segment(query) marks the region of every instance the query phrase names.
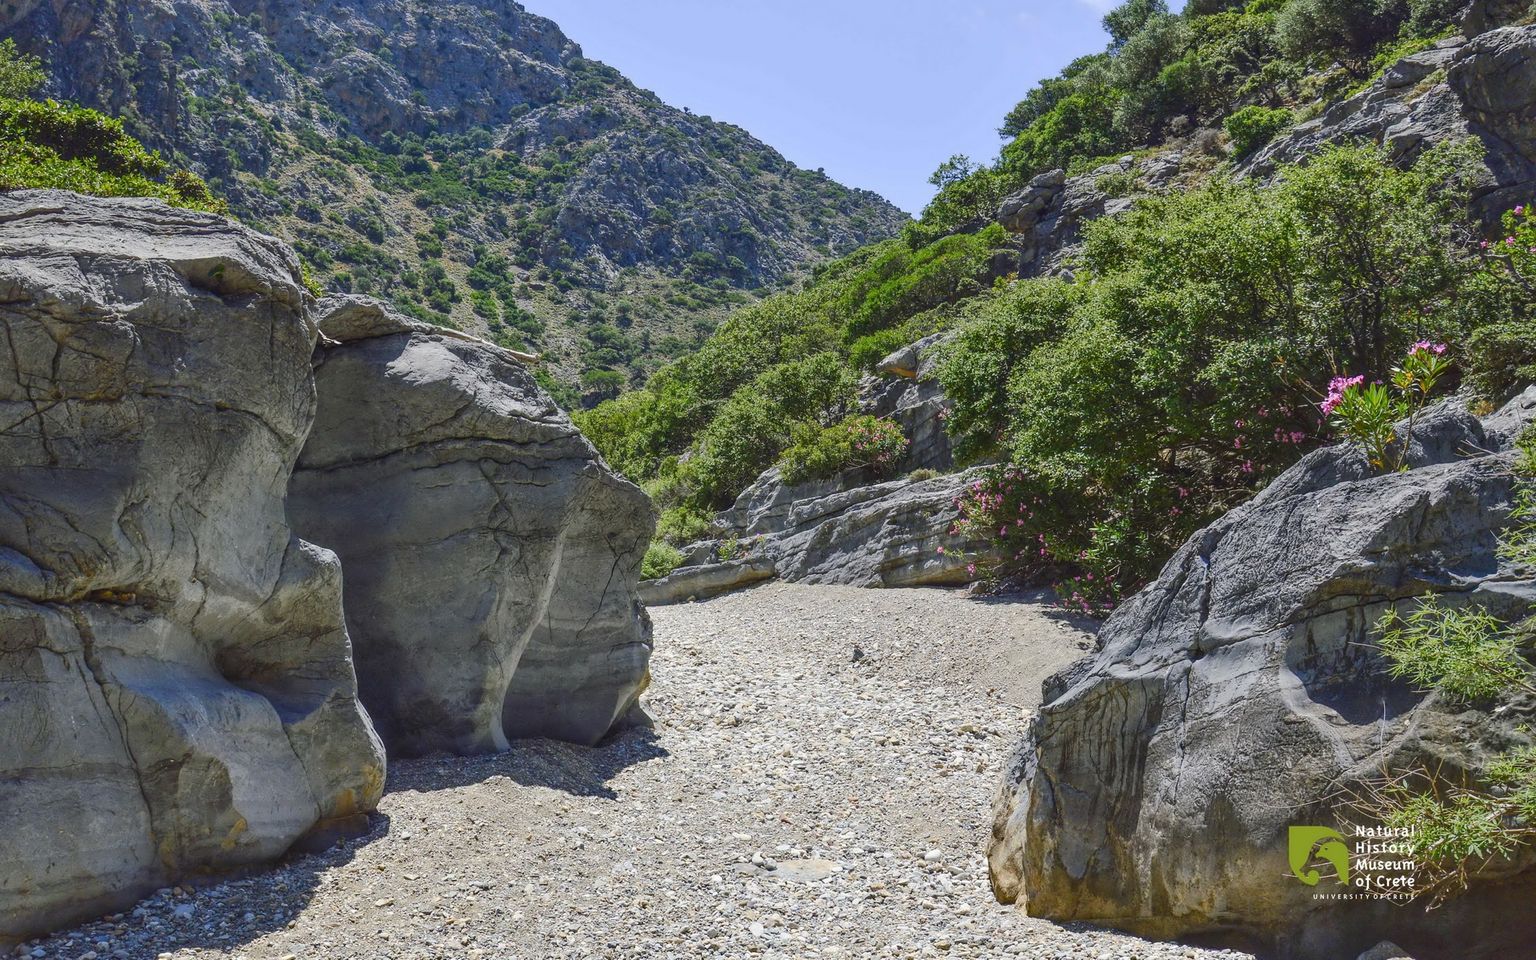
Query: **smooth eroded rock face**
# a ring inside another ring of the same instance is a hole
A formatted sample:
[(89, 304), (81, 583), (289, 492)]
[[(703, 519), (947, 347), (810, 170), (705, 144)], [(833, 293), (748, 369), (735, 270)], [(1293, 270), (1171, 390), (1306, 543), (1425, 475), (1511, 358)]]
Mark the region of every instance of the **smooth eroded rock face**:
[(731, 540), (696, 544), (689, 548), (690, 562), (665, 578), (644, 584), (643, 599), (653, 605), (701, 599), (774, 578), (795, 582), (873, 587), (961, 586), (973, 579), (969, 566), (980, 556), (991, 556), (992, 544), (953, 531), (960, 512), (956, 502), (970, 484), (980, 481), (984, 468), (922, 480), (907, 478), (872, 484), (856, 469), (826, 480), (792, 486), (784, 484), (776, 467), (762, 474), (717, 521), (733, 535)]
[(315, 363), (321, 410), (292, 482), (290, 508), (300, 532), (338, 552), (346, 569), (346, 606), (363, 698), (392, 754), (417, 755), (440, 750), (466, 754), (503, 750), (511, 738), (537, 735), (594, 744), (632, 708), (647, 679), (651, 627), (634, 591), (639, 565), (654, 529), (653, 509), (641, 490), (613, 474), (517, 358), (485, 342), (403, 318), (373, 301), (338, 298), (321, 303), (323, 342)]
[(1370, 821), (1345, 800), (1385, 771), (1435, 770), (1450, 781), (1474, 780), (1498, 752), (1529, 739), (1520, 730), (1536, 713), (1531, 697), (1517, 698), (1500, 710), (1451, 702), (1387, 677), (1373, 627), (1390, 604), (1434, 592), (1450, 603), (1482, 602), (1498, 616), (1519, 617), (1536, 599), (1536, 585), (1498, 561), (1497, 541), (1511, 501), (1511, 437), (1532, 415), (1534, 391), (1482, 423), (1454, 406), (1442, 406), (1418, 426), (1409, 472), (1373, 477), (1358, 453), (1343, 447), (1315, 451), (1252, 501), (1194, 536), (1171, 560), (1157, 581), (1117, 611), (1102, 630), (1100, 653), (1053, 678), (998, 799), (990, 859), (996, 894), (1044, 918), (1101, 922), (1158, 937), (1203, 936), (1242, 944), (1281, 958), (1353, 957), (1388, 937), (1421, 959), (1516, 956), (1536, 938), (1529, 905), (1536, 889), (1529, 853), (1487, 872), (1469, 893), (1429, 912), (1424, 904), (1323, 900), (1293, 875), (1288, 859), (1288, 827)]
[(385, 779), (383, 752), (356, 695), (335, 555), (294, 537), (283, 509), (289, 473), (315, 413), (310, 358), (314, 337), (293, 252), (279, 243), (212, 216), (171, 209), (155, 201), (93, 199), (56, 191), (22, 191), (0, 199), (0, 657), (0, 941), (104, 911), (187, 874), (236, 868), (276, 858), (307, 833), (352, 822), (376, 805)]

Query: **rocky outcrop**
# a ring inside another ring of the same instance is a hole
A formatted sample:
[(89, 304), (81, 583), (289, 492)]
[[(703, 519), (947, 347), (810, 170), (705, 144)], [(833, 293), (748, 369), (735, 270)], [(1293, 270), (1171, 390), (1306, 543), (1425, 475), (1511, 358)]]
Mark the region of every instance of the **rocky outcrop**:
[(904, 479), (872, 484), (856, 470), (830, 480), (795, 486), (784, 484), (777, 470), (770, 470), (741, 496), (734, 507), (719, 517), (733, 539), (704, 545), (708, 561), (678, 568), (667, 578), (642, 585), (644, 600), (652, 605), (704, 598), (772, 578), (799, 582), (876, 587), (963, 585), (972, 578), (967, 566), (992, 545), (970, 539), (950, 532), (958, 516), (957, 497), (978, 478), (977, 470), (922, 480)]
[(640, 597), (648, 606), (660, 606), (708, 598), (750, 586), (775, 577), (777, 572), (769, 558), (749, 558), (716, 562), (710, 561), (681, 567), (666, 577), (642, 583), (640, 587)]
[(1022, 276), (1047, 272), (1060, 262), (1057, 255), (1077, 242), (1083, 224), (1098, 217), (1115, 214), (1129, 208), (1132, 200), (1124, 197), (1112, 198), (1099, 188), (1099, 180), (1106, 175), (1127, 173), (1135, 165), (1132, 157), (1124, 157), (1084, 175), (1069, 177), (1060, 169), (1036, 175), (1022, 191), (1005, 199), (999, 210), (997, 219), (1014, 237), (1020, 251), (1018, 273)]
[(217, 218), (136, 200), (99, 200), (51, 190), (0, 194), (0, 424), (0, 835), (0, 941), (107, 910), (187, 875), (233, 869), (274, 859), (305, 835), (353, 825), (381, 796), (384, 754), (356, 697), (337, 558), (292, 534), (283, 507), (288, 476), (316, 412), (310, 359), (315, 337), (297, 260), (286, 246)]
[(1476, 210), (1491, 222), (1509, 207), (1528, 201), (1536, 178), (1536, 26), (1510, 26), (1479, 33), (1469, 41), (1456, 36), (1392, 65), (1362, 93), (1333, 105), (1320, 116), (1298, 125), (1272, 142), (1239, 167), (1239, 174), (1268, 177), (1284, 164), (1298, 162), (1328, 144), (1362, 140), (1383, 145), (1395, 159), (1410, 159), (1434, 144), (1474, 136), (1484, 145), (1489, 178), (1477, 188)]
[(1284, 959), (1352, 957), (1388, 937), (1422, 960), (1519, 956), (1536, 938), (1529, 905), (1536, 892), (1536, 857), (1528, 851), (1481, 874), (1471, 892), (1428, 912), (1422, 904), (1324, 899), (1293, 875), (1287, 849), (1289, 826), (1369, 822), (1348, 800), (1385, 771), (1433, 770), (1451, 781), (1475, 779), (1493, 755), (1530, 739), (1522, 729), (1536, 717), (1536, 699), (1519, 695), (1500, 705), (1455, 703), (1387, 677), (1373, 627), (1387, 606), (1433, 592), (1451, 603), (1484, 603), (1496, 616), (1517, 617), (1536, 601), (1536, 584), (1498, 561), (1497, 539), (1510, 505), (1513, 436), (1536, 416), (1536, 390), (1484, 422), (1449, 404), (1420, 426), (1408, 472), (1373, 477), (1359, 452), (1340, 446), (1313, 452), (1252, 501), (1196, 535), (1172, 558), (1157, 581), (1118, 610), (1102, 629), (1099, 653), (1052, 679), (998, 798), (990, 859), (995, 892), (1040, 917), (1098, 922), (1158, 937), (1202, 937), (1244, 944)]
[(614, 475), (516, 357), (488, 343), (401, 317), (374, 301), (338, 297), (321, 305), (323, 342), (315, 364), (321, 410), (292, 480), (290, 508), (299, 531), (340, 554), (346, 573), (347, 620), (354, 640), (362, 696), (392, 754), (417, 755), (440, 750), (467, 754), (507, 749), (508, 738), (538, 736), (595, 744), (633, 707), (647, 677), (651, 626), (635, 595), (637, 570), (656, 523), (649, 501), (638, 488)]
[(877, 372), (884, 375), (863, 378), (859, 385), (860, 412), (889, 420), (899, 425), (908, 441), (908, 448), (897, 469), (904, 472), (919, 470), (952, 470), (955, 465), (953, 448), (945, 423), (949, 408), (948, 399), (937, 379), (939, 348), (944, 341), (944, 334), (934, 334), (891, 354), (877, 365)]

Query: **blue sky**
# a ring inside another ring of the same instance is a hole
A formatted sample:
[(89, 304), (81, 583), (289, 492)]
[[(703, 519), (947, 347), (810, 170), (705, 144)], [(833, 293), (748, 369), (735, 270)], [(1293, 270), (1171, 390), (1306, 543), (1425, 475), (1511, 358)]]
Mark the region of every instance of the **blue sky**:
[(1004, 116), (1032, 85), (1080, 55), (1102, 49), (1107, 41), (1099, 22), (1111, 0), (778, 0), (768, 3), (733, 0), (523, 0), (529, 11), (554, 19), (593, 58), (604, 61), (672, 104), (742, 126), (801, 166), (819, 168), (845, 184), (874, 190), (915, 214), (933, 193), (926, 179), (951, 154), (964, 153), (979, 161), (993, 158), (1003, 143), (995, 132)]

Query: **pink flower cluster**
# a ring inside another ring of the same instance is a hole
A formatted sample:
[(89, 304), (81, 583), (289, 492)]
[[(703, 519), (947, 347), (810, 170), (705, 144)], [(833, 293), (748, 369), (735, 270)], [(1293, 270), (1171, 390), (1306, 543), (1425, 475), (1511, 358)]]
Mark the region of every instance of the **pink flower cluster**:
[(1362, 375), (1351, 377), (1336, 377), (1330, 382), (1328, 396), (1320, 406), (1324, 416), (1329, 416), (1342, 402), (1347, 391), (1363, 384), (1365, 379)]
[(1410, 349), (1410, 354), (1422, 351), (1426, 351), (1437, 356), (1443, 355), (1448, 349), (1446, 344), (1438, 342), (1426, 340), (1421, 340), (1414, 343)]
[(876, 466), (888, 466), (900, 458), (905, 453), (908, 443), (899, 426), (887, 421), (877, 421), (871, 426), (858, 425), (854, 427), (852, 445), (855, 452), (869, 457), (869, 462)]

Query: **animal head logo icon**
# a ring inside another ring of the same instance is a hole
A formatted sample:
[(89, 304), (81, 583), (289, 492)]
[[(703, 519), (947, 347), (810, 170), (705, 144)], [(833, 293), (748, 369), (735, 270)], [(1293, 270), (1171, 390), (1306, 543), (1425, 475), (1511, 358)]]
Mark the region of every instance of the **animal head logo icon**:
[(1313, 826), (1291, 826), (1289, 830), (1289, 862), (1294, 875), (1308, 886), (1316, 886), (1322, 878), (1321, 872), (1310, 865), (1315, 858), (1324, 860), (1335, 868), (1339, 882), (1347, 885), (1349, 881), (1350, 856), (1347, 846), (1342, 835), (1333, 828)]

